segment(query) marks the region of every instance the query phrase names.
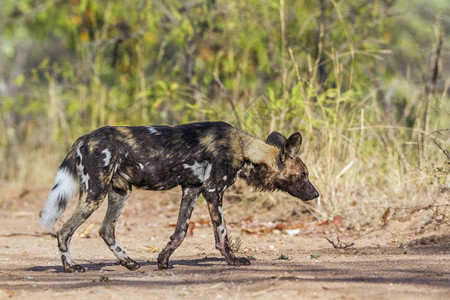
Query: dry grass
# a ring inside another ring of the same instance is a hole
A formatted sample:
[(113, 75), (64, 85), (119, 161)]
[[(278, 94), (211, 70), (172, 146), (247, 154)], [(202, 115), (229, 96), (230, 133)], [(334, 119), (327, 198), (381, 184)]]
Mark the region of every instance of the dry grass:
[[(246, 61), (242, 59), (241, 66), (226, 78), (219, 78), (219, 67), (214, 72), (214, 80), (220, 88), (210, 101), (205, 101), (207, 95), (201, 94), (201, 88), (196, 89), (173, 82), (156, 81), (151, 84), (146, 81), (143, 57), (137, 56), (135, 68), (140, 75), (135, 99), (127, 99), (128, 107), (122, 103), (128, 95), (121, 90), (103, 85), (99, 77), (93, 76), (91, 86), (65, 81), (70, 90), (58, 85), (55, 78), (49, 75), (48, 86), (38, 85), (31, 95), (37, 99), (42, 100), (40, 110), (27, 112), (15, 111), (15, 99), (6, 99), (0, 103), (4, 126), (0, 130), (0, 159), (3, 163), (0, 172), (0, 181), (45, 184), (50, 186), (59, 164), (71, 143), (80, 135), (99, 126), (124, 124), (129, 125), (156, 123), (171, 124), (204, 120), (225, 120), (264, 140), (273, 129), (287, 135), (296, 130), (301, 131), (304, 137), (303, 158), (309, 168), (312, 180), (322, 196), (311, 204), (299, 202), (281, 194), (259, 196), (260, 203), (266, 203), (267, 199), (276, 204), (287, 199), (297, 206), (304, 206), (318, 220), (332, 219), (337, 215), (344, 216), (355, 227), (376, 222), (388, 208), (410, 208), (433, 204), (439, 197), (449, 203), (449, 195), (450, 103), (447, 93), (449, 82), (445, 83), (442, 94), (407, 83), (399, 86), (396, 91), (405, 97), (387, 97), (380, 87), (367, 83), (369, 87), (357, 85), (356, 74), (354, 69), (356, 57), (378, 57), (385, 53), (381, 48), (378, 52), (359, 50), (357, 56), (353, 51), (358, 48), (349, 38), (346, 27), (342, 24), (348, 40), (345, 49), (323, 49), (319, 39), (317, 59), (295, 53), (288, 45), (286, 33), (286, 9), (284, 1), (280, 1), (279, 9), (280, 23), (280, 88), (276, 91), (265, 86), (247, 87), (239, 83), (246, 74)], [(324, 61), (332, 66), (331, 72), (336, 87), (325, 89), (319, 81), (320, 68)], [(230, 62), (240, 61), (231, 47), (225, 55)], [(103, 57), (97, 57), (93, 69), (100, 70)], [(424, 86), (434, 86), (437, 82), (425, 82)], [(229, 89), (221, 82), (226, 80), (233, 89)], [(395, 99), (404, 99), (403, 103), (393, 103)], [(339, 14), (339, 4), (332, 2)], [(298, 66), (308, 66), (306, 72)], [(77, 77), (75, 73), (66, 78)], [(242, 191), (242, 195), (248, 195), (247, 191)]]
[[(441, 120), (436, 118), (432, 133), (428, 134), (424, 142), (424, 156), (420, 157), (419, 145), (414, 139), (418, 130), (386, 124), (382, 114), (373, 116), (373, 112), (369, 112), (364, 106), (353, 116), (360, 115), (359, 119), (346, 117), (339, 121), (336, 126), (324, 118), (317, 128), (308, 129), (308, 120), (298, 122), (305, 139), (302, 156), (310, 171), (311, 180), (318, 189), (322, 197), (310, 203), (303, 203), (280, 193), (271, 195), (265, 194), (257, 196), (241, 189), (239, 193), (241, 198), (258, 199), (262, 206), (275, 205), (280, 202), (289, 201), (293, 207), (297, 206), (306, 208), (318, 220), (332, 220), (334, 216), (339, 215), (350, 221), (355, 228), (377, 222), (387, 208), (413, 208), (432, 204), (440, 197), (449, 200), (449, 160), (446, 154), (450, 146), (450, 129), (438, 130)], [(6, 166), (3, 170), (2, 178), (13, 178), (15, 182), (45, 184), (50, 186), (59, 164), (65, 154), (67, 145), (62, 145), (49, 138), (42, 128), (37, 128), (20, 144), (14, 146), (19, 150), (8, 154), (3, 147), (1, 154)], [(292, 125), (284, 134), (289, 135), (296, 126)], [(449, 110), (442, 104), (442, 112)], [(262, 139), (269, 133), (258, 136)]]

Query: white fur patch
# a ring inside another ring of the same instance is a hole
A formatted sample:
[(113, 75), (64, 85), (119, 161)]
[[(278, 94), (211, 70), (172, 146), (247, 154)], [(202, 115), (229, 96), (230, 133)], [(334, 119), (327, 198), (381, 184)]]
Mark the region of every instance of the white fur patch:
[(87, 191), (89, 188), (89, 181), (90, 177), (89, 174), (86, 174), (82, 173), (81, 176), (81, 183), (85, 185), (85, 190)]
[(203, 182), (210, 178), (210, 176), (212, 168), (212, 164), (208, 163), (206, 161), (201, 163), (195, 162), (193, 165), (183, 164), (184, 169), (191, 169), (194, 175), (195, 176), (202, 182)]
[(89, 181), (90, 177), (89, 174), (84, 174), (84, 170), (85, 166), (82, 163), (82, 154), (80, 150), (81, 146), (77, 148), (77, 155), (79, 158), (80, 162), (77, 166), (77, 168), (80, 174), (81, 178), (81, 184), (84, 184), (85, 186), (85, 187), (86, 192), (89, 188)]
[(191, 169), (194, 175), (198, 178), (203, 181), (204, 175), (204, 168), (203, 164), (202, 164), (195, 162), (193, 165), (183, 164), (183, 167), (186, 169)]
[(119, 176), (120, 175), (126, 180), (129, 182), (131, 182), (131, 178), (126, 174), (123, 172), (119, 172)]
[(212, 167), (212, 164), (207, 164), (204, 175), (204, 181), (206, 181), (210, 176), (211, 171)]
[(104, 164), (105, 167), (109, 165), (110, 163), (111, 156), (111, 152), (107, 149), (104, 149), (101, 153), (105, 155), (105, 156), (104, 160), (103, 158)]
[(60, 252), (61, 256), (64, 256), (66, 261), (69, 265), (72, 265), (71, 257), (70, 255), (70, 251), (66, 251), (68, 252)]
[(39, 222), (41, 225), (48, 229), (52, 229), (64, 210), (60, 206), (62, 200), (66, 205), (75, 194), (77, 189), (78, 183), (76, 179), (66, 168), (61, 168), (58, 172), (55, 179), (54, 185), (54, 189), (50, 192), (46, 203), (42, 212), (42, 216)]
[[(123, 260), (127, 258), (128, 258), (128, 256), (124, 250), (119, 246), (117, 242), (115, 242), (115, 244), (111, 246), (110, 245), (110, 249), (113, 253), (119, 260)], [(121, 249), (119, 250), (121, 251), (117, 251), (117, 248)]]
[(151, 134), (160, 135), (160, 132), (153, 127), (151, 126), (147, 126), (147, 128), (150, 133)]
[(66, 261), (69, 265), (73, 265), (72, 264), (70, 253), (70, 251), (69, 244), (70, 246), (71, 237), (69, 237), (66, 243), (66, 246), (68, 250), (65, 252), (60, 251), (61, 256), (64, 256)]
[(228, 177), (226, 175), (223, 177), (223, 181), (226, 181)]
[(225, 225), (224, 220), (223, 214), (223, 210), (222, 206), (218, 206), (218, 211), (220, 215), (221, 219), (221, 225), (217, 228), (219, 236), (221, 237), (221, 242), (223, 245), (226, 236), (227, 234)]
[(226, 226), (222, 223), (221, 225), (217, 227), (219, 238), (220, 236), (220, 243), (223, 244), (224, 244), (225, 240), (225, 238), (227, 234), (225, 227)]
[(142, 163), (138, 163), (139, 166), (141, 170), (144, 170), (144, 165)]

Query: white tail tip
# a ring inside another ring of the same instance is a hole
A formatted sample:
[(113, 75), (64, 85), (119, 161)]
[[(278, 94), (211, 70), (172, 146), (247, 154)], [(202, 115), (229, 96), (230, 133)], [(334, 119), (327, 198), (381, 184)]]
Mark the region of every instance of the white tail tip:
[(76, 177), (66, 168), (61, 168), (58, 172), (56, 176), (54, 186), (47, 199), (47, 201), (43, 209), (39, 224), (44, 227), (48, 230), (52, 229), (60, 217), (70, 199), (75, 195), (78, 184)]

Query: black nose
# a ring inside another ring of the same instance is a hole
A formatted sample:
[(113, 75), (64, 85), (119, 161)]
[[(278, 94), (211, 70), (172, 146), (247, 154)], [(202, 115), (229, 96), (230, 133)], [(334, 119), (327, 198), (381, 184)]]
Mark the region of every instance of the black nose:
[(314, 192), (313, 198), (316, 198), (320, 196), (317, 190)]

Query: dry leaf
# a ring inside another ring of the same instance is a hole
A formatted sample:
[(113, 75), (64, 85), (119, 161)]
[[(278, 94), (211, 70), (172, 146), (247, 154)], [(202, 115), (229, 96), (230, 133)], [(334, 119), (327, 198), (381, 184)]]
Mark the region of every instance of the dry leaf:
[(189, 225), (189, 232), (192, 237), (194, 233), (194, 231), (195, 227), (196, 229), (196, 224), (195, 222), (191, 222)]
[(345, 220), (342, 216), (338, 215), (336, 215), (335, 217), (334, 215), (333, 221), (332, 221), (334, 225), (336, 225), (340, 227), (344, 226), (345, 224)]
[(154, 246), (145, 246), (139, 249), (142, 251), (143, 251), (151, 253), (158, 253), (162, 251), (162, 249), (158, 247)]
[(94, 224), (93, 223), (89, 225), (84, 231), (79, 234), (80, 237), (83, 238), (90, 238), (90, 235), (94, 228)]
[(391, 208), (389, 207), (388, 207), (381, 218), (382, 219), (380, 219), (383, 224), (386, 224), (387, 222), (387, 218), (389, 217)]
[(14, 296), (15, 294), (15, 292), (11, 290), (4, 290), (5, 292), (10, 298)]

